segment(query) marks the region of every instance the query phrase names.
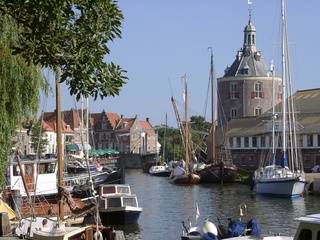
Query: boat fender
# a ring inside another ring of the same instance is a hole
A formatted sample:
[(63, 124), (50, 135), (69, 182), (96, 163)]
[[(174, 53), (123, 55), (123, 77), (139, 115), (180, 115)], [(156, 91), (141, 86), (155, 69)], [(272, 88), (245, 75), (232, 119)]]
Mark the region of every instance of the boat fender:
[(103, 236), (101, 232), (99, 231), (98, 231), (94, 233), (94, 240), (103, 240)]
[(216, 226), (211, 222), (207, 220), (205, 220), (205, 222), (202, 228), (202, 230), (204, 234), (208, 233), (215, 234), (213, 235), (218, 236), (218, 230)]

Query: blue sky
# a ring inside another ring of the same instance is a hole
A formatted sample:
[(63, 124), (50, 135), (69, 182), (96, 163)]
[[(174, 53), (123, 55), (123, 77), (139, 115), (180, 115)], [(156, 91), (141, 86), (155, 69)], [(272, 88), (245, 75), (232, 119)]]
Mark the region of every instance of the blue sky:
[[(90, 112), (99, 112), (103, 110), (122, 114), (127, 117), (134, 117), (137, 113), (139, 120), (148, 117), (153, 125), (164, 123), (166, 112), (168, 116), (168, 123), (172, 126), (176, 126), (174, 114), (170, 99), (172, 95), (178, 100), (178, 105), (182, 107), (182, 86), (181, 77), (185, 72), (188, 77), (190, 115), (203, 115), (205, 104), (208, 80), (210, 56), (207, 47), (212, 46), (214, 53), (214, 62), (218, 78), (222, 76), (225, 68), (233, 62), (236, 52), (242, 47), (243, 39), (243, 30), (248, 21), (248, 6), (246, 0), (119, 0), (119, 6), (124, 15), (122, 39), (118, 39), (109, 45), (111, 49), (111, 54), (105, 58), (107, 62), (111, 60), (127, 70), (128, 82), (121, 91), (119, 96), (94, 102), (90, 100)], [(315, 88), (320, 87), (318, 73), (320, 66), (320, 33), (318, 24), (320, 23), (320, 0), (289, 0), (287, 6), (289, 41), (294, 90), (301, 89)], [(264, 60), (268, 65), (273, 58), (275, 63), (279, 62), (280, 40), (279, 35), (280, 13), (280, 0), (252, 0), (252, 20), (257, 30), (257, 48), (262, 51)], [(64, 86), (63, 95), (63, 108), (68, 109), (75, 106), (73, 98), (69, 96), (68, 90)], [(50, 95), (44, 111), (52, 111), (54, 107), (54, 97)]]

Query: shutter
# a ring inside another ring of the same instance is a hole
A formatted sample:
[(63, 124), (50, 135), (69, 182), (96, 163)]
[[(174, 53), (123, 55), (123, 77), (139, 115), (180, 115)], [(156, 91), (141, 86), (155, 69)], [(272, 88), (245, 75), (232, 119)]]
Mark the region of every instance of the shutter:
[(255, 92), (251, 92), (251, 97), (252, 99), (255, 98)]
[(261, 92), (261, 98), (264, 98), (265, 94), (264, 96), (264, 92)]

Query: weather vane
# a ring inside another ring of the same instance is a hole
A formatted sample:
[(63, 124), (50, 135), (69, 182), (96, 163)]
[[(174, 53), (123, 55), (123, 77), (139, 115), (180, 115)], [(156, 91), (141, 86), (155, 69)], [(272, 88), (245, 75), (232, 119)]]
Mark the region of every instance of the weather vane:
[(251, 6), (252, 4), (252, 0), (248, 0), (248, 5), (249, 17), (249, 21), (251, 21), (251, 14), (252, 10)]

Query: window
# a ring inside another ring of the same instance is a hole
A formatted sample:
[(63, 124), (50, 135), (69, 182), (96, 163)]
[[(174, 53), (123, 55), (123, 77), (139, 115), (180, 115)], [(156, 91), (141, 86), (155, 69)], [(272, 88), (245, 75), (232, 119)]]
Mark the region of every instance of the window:
[(264, 98), (264, 92), (262, 90), (262, 83), (260, 82), (256, 82), (254, 85), (254, 90), (251, 94), (251, 98)]
[(307, 146), (309, 147), (313, 147), (313, 135), (311, 134), (309, 135), (307, 135)]
[(229, 145), (232, 149), (233, 145), (233, 137), (229, 137)]
[(256, 148), (257, 146), (257, 137), (252, 137), (252, 147)]
[(241, 138), (239, 137), (236, 138), (237, 146), (239, 149), (241, 146)]
[(320, 240), (320, 231), (318, 231), (317, 236), (317, 240)]
[(123, 205), (126, 206), (137, 207), (137, 203), (135, 198), (133, 197), (124, 197), (123, 200)]
[(239, 92), (238, 83), (230, 83), (230, 99), (238, 99), (239, 97)]
[(232, 108), (230, 112), (230, 118), (233, 119), (237, 117), (237, 109), (233, 108)]
[(254, 116), (260, 116), (262, 113), (262, 108), (260, 107), (256, 107), (254, 110)]
[(320, 146), (320, 134), (317, 135), (318, 142), (318, 146)]
[(265, 147), (265, 142), (266, 144), (265, 137), (266, 136), (261, 136), (260, 141), (260, 145), (261, 147)]
[(309, 229), (302, 229), (299, 234), (298, 240), (311, 240), (312, 238), (312, 231)]
[(249, 137), (244, 137), (244, 147), (248, 148), (249, 146)]
[(252, 35), (252, 44), (255, 44), (255, 35)]
[(121, 207), (121, 198), (119, 197), (117, 198), (108, 198), (107, 203), (107, 207)]

